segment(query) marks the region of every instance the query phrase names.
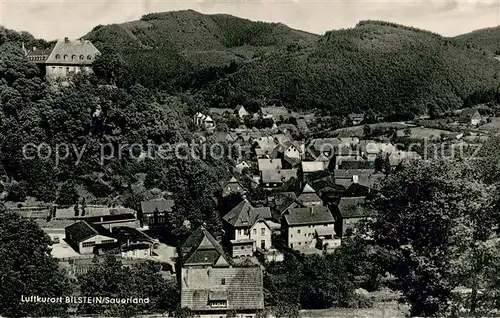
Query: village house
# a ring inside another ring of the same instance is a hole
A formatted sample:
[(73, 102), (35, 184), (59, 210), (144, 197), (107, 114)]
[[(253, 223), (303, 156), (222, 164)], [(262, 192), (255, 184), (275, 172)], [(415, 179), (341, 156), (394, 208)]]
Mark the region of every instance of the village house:
[(375, 212), (364, 206), (367, 198), (363, 197), (343, 197), (338, 204), (334, 212), (336, 220), (335, 227), (335, 231), (339, 236), (344, 237), (349, 236), (355, 233), (357, 224), (362, 220), (375, 217)]
[(466, 108), (461, 111), (460, 115), (459, 122), (470, 125), (474, 126), (478, 126), (482, 121), (482, 117), (477, 109), (473, 108)]
[(241, 105), (237, 105), (239, 106), (236, 106), (235, 111), (234, 111), (237, 116), (242, 120), (243, 120), (245, 116), (249, 116), (249, 114), (245, 108)]
[(300, 133), (305, 134), (309, 133), (310, 130), (309, 129), (305, 120), (306, 119), (300, 118), (296, 120), (297, 124), (297, 129), (298, 129)]
[(189, 236), (179, 248), (179, 259), (183, 268), (199, 268), (230, 267), (232, 263), (230, 257), (228, 257), (223, 248), (211, 234), (202, 225)]
[(181, 288), (181, 307), (190, 309), (198, 318), (218, 318), (222, 317), (249, 318), (256, 318), (260, 312), (264, 310), (263, 274), (260, 266), (253, 267), (209, 268), (208, 269), (194, 268), (183, 268), (180, 282)]
[(335, 234), (334, 227), (335, 221), (333, 215), (327, 207), (323, 206), (313, 206), (309, 207), (304, 207), (290, 208), (284, 213), (282, 221), (282, 234), (287, 243), (287, 246), (293, 249), (299, 250), (304, 249), (316, 249), (317, 237), (322, 237), (330, 240), (334, 239)]
[(215, 123), (213, 119), (209, 116), (203, 114), (199, 112), (195, 114), (194, 118), (194, 122), (197, 126), (206, 128), (207, 130), (211, 130), (215, 129)]
[(143, 232), (138, 230), (134, 228), (126, 227), (114, 227), (112, 230), (112, 236), (117, 239), (120, 246), (121, 254), (122, 257), (137, 258), (149, 258), (153, 253), (154, 244), (159, 241), (150, 237)]
[(225, 234), (225, 240), (231, 247), (232, 253), (232, 257), (238, 257), (251, 256), (255, 253), (257, 249), (266, 250), (271, 249), (271, 228), (268, 223), (272, 218), (270, 207), (253, 207), (246, 198), (223, 217)]
[(162, 199), (157, 199), (146, 201), (141, 202), (142, 220), (144, 224), (144, 227), (149, 228), (166, 224), (169, 213), (171, 213), (174, 205), (174, 201), (161, 198)]
[(65, 228), (65, 238), (67, 243), (77, 252), (81, 254), (94, 254), (96, 249), (101, 245), (105, 245), (110, 243), (115, 244), (117, 243), (117, 239), (112, 236), (110, 231), (102, 226), (90, 223), (86, 221), (80, 221)]
[(297, 200), (299, 202), (303, 205), (308, 207), (317, 206), (321, 206), (323, 205), (323, 201), (318, 195), (316, 191), (315, 191), (307, 182), (302, 191), (298, 197)]
[(298, 179), (298, 169), (280, 169), (276, 170), (265, 170), (261, 171), (261, 178), (260, 182), (263, 188), (267, 189), (271, 189), (275, 188), (282, 187), (285, 183), (293, 178)]
[(35, 46), (32, 50), (28, 51), (23, 47), (27, 60), (31, 61), (38, 65), (43, 75), (50, 79), (66, 78), (72, 74), (75, 74), (83, 71), (88, 72), (92, 72), (92, 64), (100, 52), (90, 41), (82, 39), (76, 40), (70, 40), (66, 37), (64, 40), (60, 40), (50, 49), (37, 49)]
[(232, 194), (237, 194), (235, 193), (243, 194), (247, 191), (245, 189), (242, 185), (234, 176), (232, 177), (231, 177), (229, 181), (223, 182), (222, 187), (222, 197), (226, 197)]
[(349, 113), (348, 116), (349, 123), (354, 126), (361, 124), (365, 119), (365, 114), (361, 113)]
[(334, 170), (334, 176), (335, 184), (343, 186), (346, 189), (354, 183), (358, 183), (360, 179), (360, 177), (372, 175), (375, 171), (372, 169), (353, 169), (345, 170), (341, 169), (338, 169)]

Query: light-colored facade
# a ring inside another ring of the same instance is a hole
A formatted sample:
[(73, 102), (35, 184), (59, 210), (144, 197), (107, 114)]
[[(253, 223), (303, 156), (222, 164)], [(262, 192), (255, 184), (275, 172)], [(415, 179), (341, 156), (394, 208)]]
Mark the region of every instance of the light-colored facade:
[(335, 234), (334, 223), (327, 224), (304, 225), (290, 226), (288, 227), (287, 236), (287, 246), (293, 249), (310, 248), (314, 247), (316, 236), (316, 231), (326, 231), (331, 232), (332, 237)]
[(252, 253), (255, 252), (256, 248), (263, 249), (267, 249), (271, 248), (271, 230), (269, 226), (265, 220), (258, 220), (250, 229), (238, 228), (234, 230), (234, 241), (241, 241), (250, 240), (254, 242), (252, 250)]
[(38, 50), (35, 48), (29, 52), (25, 52), (27, 59), (39, 65), (45, 72), (45, 76), (49, 79), (53, 80), (63, 78), (67, 78), (74, 74), (82, 72), (92, 72), (92, 64), (100, 53), (100, 51), (89, 41), (84, 39), (72, 40), (66, 38), (63, 40), (59, 40), (51, 50)]
[(93, 254), (94, 250), (94, 247), (97, 245), (113, 243), (115, 243), (118, 241), (114, 238), (101, 235), (96, 235), (83, 241), (79, 243), (79, 253), (84, 255), (87, 254)]

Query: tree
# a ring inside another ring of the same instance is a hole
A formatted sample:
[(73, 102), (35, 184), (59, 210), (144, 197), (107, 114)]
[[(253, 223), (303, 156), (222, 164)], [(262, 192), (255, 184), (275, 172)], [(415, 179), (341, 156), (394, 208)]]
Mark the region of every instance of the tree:
[(33, 316), (66, 316), (67, 304), (50, 304), (38, 302), (21, 302), (21, 296), (26, 297), (31, 295), (47, 297), (61, 297), (69, 295), (72, 289), (70, 281), (65, 274), (59, 269), (57, 261), (51, 255), (50, 248), (51, 240), (33, 221), (26, 219), (13, 212), (6, 211), (0, 214), (0, 265), (2, 269), (0, 273), (0, 315), (10, 317)]
[(143, 311), (155, 312), (160, 311), (174, 311), (179, 302), (179, 294), (175, 283), (167, 282), (160, 274), (161, 265), (151, 262), (136, 264), (130, 267), (124, 267), (121, 262), (113, 255), (106, 255), (103, 260), (96, 258), (93, 265), (88, 272), (79, 278), (81, 292), (83, 296), (98, 296), (114, 298), (126, 298), (133, 297), (150, 299), (148, 303), (135, 304), (131, 303), (127, 304), (85, 304), (82, 309), (82, 313), (93, 314), (97, 314), (109, 316), (131, 317)]
[(364, 125), (363, 129), (363, 133), (366, 139), (367, 138), (368, 138), (372, 136), (372, 130), (370, 126), (371, 125), (365, 124), (367, 125)]
[(462, 162), (439, 161), (430, 163), (423, 163), (407, 166), (396, 174), (391, 174), (383, 183), (382, 194), (371, 201), (371, 207), (377, 211), (378, 216), (372, 227), (374, 240), (381, 249), (381, 253), (388, 255), (385, 261), (389, 271), (396, 276), (398, 286), (411, 306), (411, 314), (422, 316), (436, 315), (445, 312), (453, 298), (452, 292), (456, 285), (457, 276), (460, 271), (454, 266), (460, 254), (457, 247), (463, 243), (463, 226), (467, 223), (475, 224), (470, 230), (478, 234), (492, 226), (490, 221), (486, 221), (481, 231), (478, 221), (472, 222), (477, 215), (482, 215), (483, 208), (491, 206), (492, 202), (491, 190), (488, 186), (466, 177), (471, 167)]
[(68, 181), (61, 185), (59, 193), (57, 198), (56, 201), (57, 204), (69, 206), (76, 204), (78, 200), (79, 196), (77, 191), (76, 188), (75, 182), (71, 181)]

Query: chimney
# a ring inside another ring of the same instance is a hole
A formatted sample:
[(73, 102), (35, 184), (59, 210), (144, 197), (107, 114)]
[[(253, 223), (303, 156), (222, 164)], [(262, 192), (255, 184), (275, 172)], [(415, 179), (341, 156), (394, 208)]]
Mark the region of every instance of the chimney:
[(69, 42), (69, 38), (67, 37), (64, 38), (65, 43), (68, 43)]

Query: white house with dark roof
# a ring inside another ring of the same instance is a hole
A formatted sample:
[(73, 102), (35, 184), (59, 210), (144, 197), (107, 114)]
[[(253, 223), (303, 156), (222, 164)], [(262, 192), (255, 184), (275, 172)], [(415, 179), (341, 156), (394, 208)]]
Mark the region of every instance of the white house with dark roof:
[(190, 309), (197, 317), (204, 318), (209, 318), (230, 317), (230, 314), (236, 314), (235, 318), (256, 318), (264, 308), (263, 276), (262, 269), (259, 265), (254, 267), (218, 268), (201, 269), (199, 268), (183, 268), (180, 281), (181, 289), (181, 307)]
[(253, 207), (246, 198), (223, 217), (225, 231), (226, 235), (225, 240), (230, 243), (233, 257), (252, 256), (257, 249), (266, 250), (271, 249), (271, 228), (268, 223), (272, 218), (270, 207)]
[(78, 73), (83, 71), (90, 72), (92, 71), (92, 64), (100, 52), (89, 40), (82, 39), (76, 40), (71, 40), (66, 37), (64, 40), (59, 40), (52, 49), (46, 50), (41, 50), (34, 48), (26, 54), (27, 59), (34, 62), (40, 66), (49, 79), (66, 78), (70, 75)]
[(146, 227), (152, 227), (157, 225), (161, 225), (165, 224), (169, 213), (173, 211), (174, 201), (170, 199), (169, 200), (162, 198), (161, 199), (157, 199), (146, 201), (141, 202), (142, 219)]
[(249, 115), (248, 111), (241, 105), (237, 105), (235, 109), (235, 112), (237, 116), (241, 119), (245, 118), (244, 117)]
[(335, 235), (335, 220), (332, 214), (328, 208), (323, 206), (312, 206), (310, 207), (304, 207), (290, 208), (284, 213), (282, 221), (282, 230), (283, 236), (286, 240), (288, 247), (298, 250), (305, 249), (314, 249), (316, 246), (316, 239), (320, 237), (331, 240)]
[(118, 243), (117, 239), (112, 236), (109, 230), (108, 230), (101, 225), (97, 225), (86, 221), (80, 221), (65, 228), (65, 238), (67, 243), (77, 252), (81, 254), (93, 254), (97, 246), (113, 243)]

